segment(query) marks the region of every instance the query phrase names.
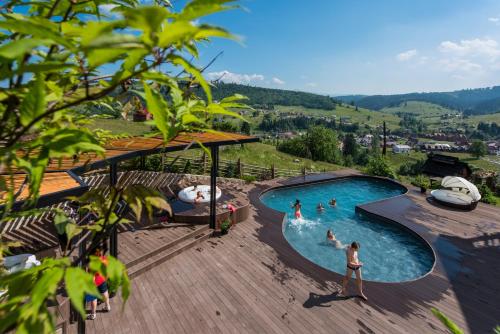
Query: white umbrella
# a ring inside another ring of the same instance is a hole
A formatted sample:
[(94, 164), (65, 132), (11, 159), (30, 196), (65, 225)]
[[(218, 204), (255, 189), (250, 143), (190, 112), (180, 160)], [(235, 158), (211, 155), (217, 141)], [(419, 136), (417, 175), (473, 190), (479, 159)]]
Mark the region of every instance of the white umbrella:
[(478, 201), (482, 198), (476, 186), (462, 177), (446, 176), (442, 181), (441, 185), (445, 188), (457, 188), (464, 189), (468, 190), (468, 194), (473, 200), (474, 201)]

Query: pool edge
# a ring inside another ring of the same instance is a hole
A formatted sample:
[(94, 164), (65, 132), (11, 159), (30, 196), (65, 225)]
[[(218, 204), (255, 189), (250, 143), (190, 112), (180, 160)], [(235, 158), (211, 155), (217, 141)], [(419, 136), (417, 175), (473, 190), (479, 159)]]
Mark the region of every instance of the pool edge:
[[(363, 214), (376, 218), (386, 223), (393, 224), (397, 224), (418, 238), (426, 244), (431, 251), (433, 259), (433, 263), (429, 271), (423, 275), (414, 279), (396, 282), (388, 282), (363, 279), (364, 282), (368, 282), (372, 284), (407, 284), (422, 280), (435, 271), (438, 260), (437, 253), (429, 240), (418, 232), (402, 223), (384, 216), (371, 212), (360, 206), (366, 205), (398, 198), (400, 197), (407, 196), (409, 192), (409, 188), (396, 180), (385, 177), (375, 176), (363, 174), (352, 173), (338, 176), (331, 174), (323, 179), (304, 181), (295, 183), (278, 185), (271, 185), (262, 191), (256, 196), (260, 204), (275, 214), (282, 214), (281, 226), (282, 236), (288, 246), (292, 249), (304, 259), (312, 264), (337, 275), (344, 276), (344, 274), (323, 267), (305, 257), (291, 245), (284, 235), (284, 225), (286, 221), (287, 213), (282, 211), (276, 210), (266, 205), (261, 199), (262, 196), (271, 191), (275, 190), (292, 188), (314, 184), (318, 184), (347, 179), (358, 178), (371, 179), (387, 181), (400, 187), (405, 190), (401, 194), (369, 202), (357, 204), (354, 211), (361, 210)], [(293, 180), (292, 177), (286, 180)]]

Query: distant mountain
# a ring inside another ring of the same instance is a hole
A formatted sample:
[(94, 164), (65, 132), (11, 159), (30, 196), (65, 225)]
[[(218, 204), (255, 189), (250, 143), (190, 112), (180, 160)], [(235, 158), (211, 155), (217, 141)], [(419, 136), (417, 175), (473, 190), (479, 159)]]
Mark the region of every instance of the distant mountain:
[(335, 109), (337, 102), (334, 98), (327, 96), (304, 92), (287, 90), (265, 88), (231, 83), (224, 83), (216, 83), (212, 90), (212, 95), (215, 100), (219, 100), (223, 98), (237, 93), (244, 95), (250, 99), (246, 104), (255, 105), (261, 105), (272, 106), (276, 105), (293, 106), (302, 106), (308, 108), (331, 110)]
[[(412, 93), (407, 94), (385, 95), (380, 95), (366, 96), (354, 101), (358, 106), (375, 110), (380, 110), (384, 108), (399, 106), (401, 103), (409, 101), (420, 101), (432, 103), (448, 108), (461, 111), (467, 114), (473, 115), (477, 114), (487, 114), (500, 112), (500, 85), (488, 88), (470, 89), (448, 92)], [(353, 100), (352, 96), (340, 96), (335, 98), (349, 104)]]
[(347, 95), (339, 96), (335, 96), (336, 99), (345, 103), (349, 104), (353, 102), (356, 103), (362, 99), (368, 96), (369, 95), (364, 95), (354, 94), (352, 95)]

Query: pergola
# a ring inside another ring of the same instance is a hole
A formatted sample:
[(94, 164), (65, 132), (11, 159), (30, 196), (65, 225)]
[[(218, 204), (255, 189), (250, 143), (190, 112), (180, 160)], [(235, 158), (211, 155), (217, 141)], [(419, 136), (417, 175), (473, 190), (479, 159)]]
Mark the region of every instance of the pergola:
[[(260, 138), (231, 133), (216, 132), (218, 133), (182, 133), (166, 144), (161, 137), (130, 137), (111, 140), (105, 146), (105, 155), (83, 154), (77, 157), (64, 159), (50, 162), (41, 184), (39, 201), (38, 199), (36, 207), (44, 207), (63, 202), (70, 196), (79, 196), (86, 192), (89, 188), (81, 176), (85, 172), (98, 169), (109, 168), (109, 185), (114, 186), (118, 181), (118, 163), (139, 157), (143, 168), (145, 164), (145, 157), (149, 155), (178, 151), (204, 146), (210, 149), (212, 158), (210, 180), (211, 191), (210, 196), (210, 228), (214, 229), (216, 224), (216, 188), (218, 172), (219, 148), (221, 146), (258, 142)], [(14, 175), (14, 187), (19, 194), (18, 200), (14, 205), (14, 209), (20, 209), (29, 193), (26, 184), (26, 174), (20, 172)], [(110, 241), (110, 251), (113, 256), (117, 256), (117, 233), (115, 229)], [(4, 199), (5, 193), (0, 193), (0, 200)]]

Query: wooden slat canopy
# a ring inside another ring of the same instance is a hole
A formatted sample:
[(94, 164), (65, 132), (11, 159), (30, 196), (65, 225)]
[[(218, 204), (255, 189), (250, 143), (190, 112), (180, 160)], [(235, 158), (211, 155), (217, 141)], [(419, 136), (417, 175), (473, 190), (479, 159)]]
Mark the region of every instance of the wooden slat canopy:
[[(106, 144), (104, 156), (93, 154), (83, 154), (74, 158), (67, 158), (51, 161), (47, 167), (47, 171), (41, 184), (39, 206), (49, 205), (62, 200), (69, 195), (77, 195), (86, 191), (87, 187), (77, 175), (89, 170), (106, 167), (111, 164), (142, 156), (164, 152), (178, 151), (188, 148), (196, 148), (201, 144), (208, 147), (230, 145), (253, 142), (258, 142), (258, 138), (239, 134), (218, 132), (220, 133), (181, 133), (165, 145), (163, 139), (155, 137), (131, 137), (112, 140)], [(21, 191), (18, 201), (24, 200), (28, 195), (28, 190), (25, 184), (26, 174), (20, 173), (14, 175), (14, 184), (16, 191)], [(0, 206), (5, 199), (6, 193), (0, 191)], [(0, 175), (9, 183), (8, 177)]]

